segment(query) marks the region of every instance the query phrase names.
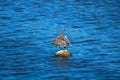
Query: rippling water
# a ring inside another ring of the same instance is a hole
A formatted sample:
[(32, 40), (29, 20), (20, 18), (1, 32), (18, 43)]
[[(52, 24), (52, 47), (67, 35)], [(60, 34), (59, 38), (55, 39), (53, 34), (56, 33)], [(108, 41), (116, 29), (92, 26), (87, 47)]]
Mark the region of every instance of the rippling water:
[[(119, 80), (120, 78), (120, 1), (118, 0), (61, 0), (0, 0), (0, 80)], [(65, 33), (71, 41), (72, 45), (68, 49), (73, 55), (66, 59), (59, 58), (54, 56), (55, 52), (60, 49), (51, 44), (51, 40), (55, 39), (58, 34), (59, 36), (60, 30), (67, 29)]]

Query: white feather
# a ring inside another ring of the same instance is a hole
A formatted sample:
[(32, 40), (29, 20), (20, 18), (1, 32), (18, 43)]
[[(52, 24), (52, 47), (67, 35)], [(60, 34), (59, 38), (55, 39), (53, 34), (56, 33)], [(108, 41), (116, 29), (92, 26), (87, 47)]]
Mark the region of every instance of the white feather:
[(68, 40), (68, 42), (70, 45), (71, 46), (72, 46), (68, 38), (67, 37), (66, 35), (64, 38), (67, 42)]

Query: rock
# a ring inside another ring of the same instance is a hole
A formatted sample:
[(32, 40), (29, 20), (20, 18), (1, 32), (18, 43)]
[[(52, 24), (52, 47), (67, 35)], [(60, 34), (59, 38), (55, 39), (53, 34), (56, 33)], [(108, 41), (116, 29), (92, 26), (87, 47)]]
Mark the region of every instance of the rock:
[(57, 52), (56, 51), (56, 55), (62, 57), (67, 57), (71, 56), (71, 53), (67, 50), (61, 50)]

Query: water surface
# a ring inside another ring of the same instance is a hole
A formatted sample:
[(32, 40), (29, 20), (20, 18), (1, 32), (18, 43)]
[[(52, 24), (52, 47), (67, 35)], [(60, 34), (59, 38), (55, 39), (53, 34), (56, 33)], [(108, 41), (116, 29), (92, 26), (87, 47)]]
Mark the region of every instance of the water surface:
[[(120, 78), (120, 20), (120, 0), (97, 0), (99, 1), (93, 0), (0, 0), (0, 80), (119, 80)], [(59, 48), (51, 44), (51, 40), (55, 39), (57, 35), (59, 35), (60, 31), (64, 29), (66, 29), (65, 33), (71, 41), (72, 46), (67, 48), (73, 55), (66, 59), (59, 58), (54, 56), (55, 52), (59, 50)]]

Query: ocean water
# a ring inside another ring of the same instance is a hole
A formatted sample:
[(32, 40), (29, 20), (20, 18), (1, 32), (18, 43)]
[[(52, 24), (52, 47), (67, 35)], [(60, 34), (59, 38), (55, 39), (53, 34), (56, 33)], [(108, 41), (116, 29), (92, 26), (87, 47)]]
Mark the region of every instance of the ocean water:
[[(0, 80), (120, 80), (120, 0), (0, 0)], [(65, 34), (69, 39), (72, 45), (66, 48), (72, 53), (72, 56), (64, 59), (59, 57), (54, 56), (57, 51), (61, 49), (51, 44), (51, 41), (56, 38), (63, 29), (65, 29)]]

